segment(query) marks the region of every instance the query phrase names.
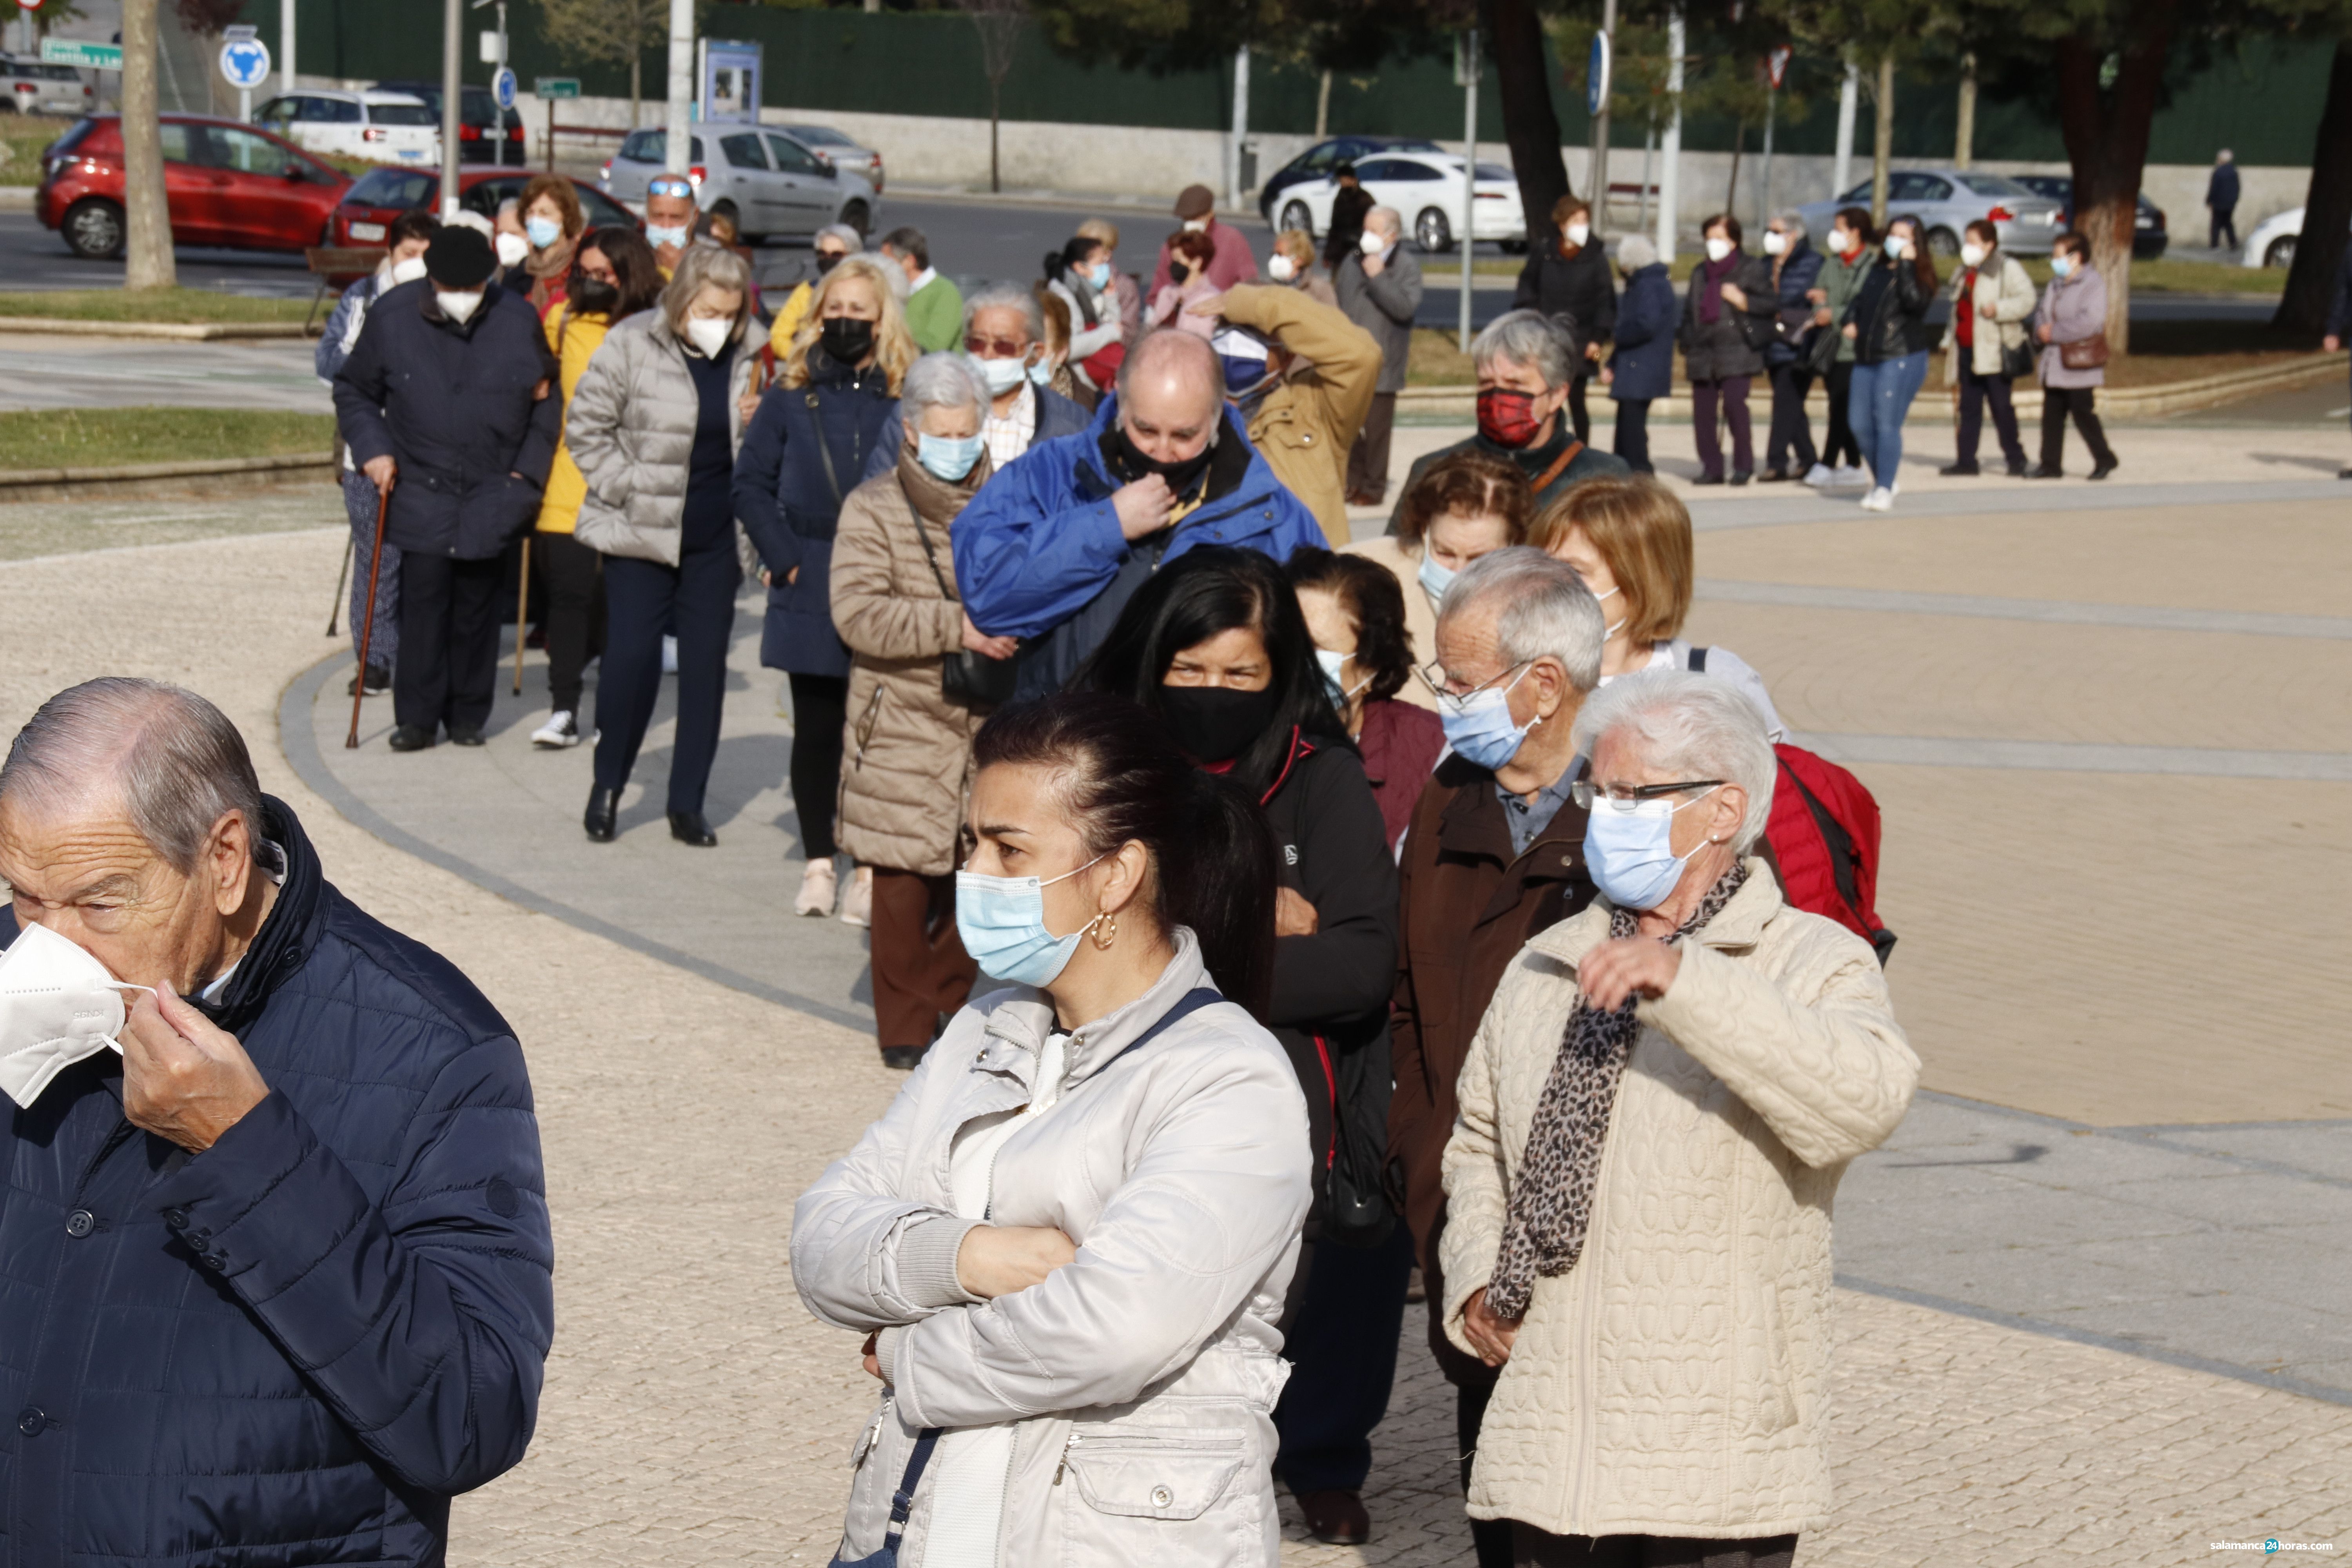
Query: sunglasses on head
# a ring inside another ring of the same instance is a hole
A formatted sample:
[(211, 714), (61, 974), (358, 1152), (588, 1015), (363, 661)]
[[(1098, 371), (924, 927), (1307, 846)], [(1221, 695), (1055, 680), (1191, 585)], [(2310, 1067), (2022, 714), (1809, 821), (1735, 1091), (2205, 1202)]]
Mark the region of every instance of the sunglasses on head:
[(647, 195), (670, 196), (692, 196), (694, 188), (689, 181), (681, 177), (669, 176), (654, 178), (648, 181)]

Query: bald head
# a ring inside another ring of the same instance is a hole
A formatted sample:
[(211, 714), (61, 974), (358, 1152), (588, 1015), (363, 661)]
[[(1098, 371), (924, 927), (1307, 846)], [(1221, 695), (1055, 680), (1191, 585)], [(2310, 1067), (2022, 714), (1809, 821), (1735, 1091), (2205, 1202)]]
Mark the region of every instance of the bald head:
[(1129, 353), (1120, 365), (1117, 384), (1121, 424), (1133, 445), (1155, 460), (1176, 463), (1192, 458), (1214, 439), (1223, 404), (1223, 367), (1206, 338), (1174, 329), (1160, 329), (1144, 335)]
[(221, 817), (241, 811), (249, 830), (258, 831), (261, 793), (249, 754), (238, 731), (215, 705), (194, 693), (157, 681), (117, 677), (95, 679), (58, 693), (42, 706), (16, 736), (0, 770), (0, 810), (48, 819), (106, 816), (124, 817), (162, 858), (184, 874), (194, 868)]

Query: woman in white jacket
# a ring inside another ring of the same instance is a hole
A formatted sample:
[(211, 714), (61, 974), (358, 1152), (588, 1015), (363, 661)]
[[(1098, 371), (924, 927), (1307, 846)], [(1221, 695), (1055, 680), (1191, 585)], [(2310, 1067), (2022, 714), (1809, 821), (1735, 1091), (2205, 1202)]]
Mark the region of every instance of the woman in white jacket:
[(1284, 1051), (1256, 1019), (1271, 983), (1274, 847), (1262, 818), (1237, 788), (1193, 768), (1140, 708), (1105, 694), (1067, 694), (1002, 712), (980, 731), (957, 909), (960, 934), (983, 973), (1011, 984), (977, 996), (949, 1024), (884, 1116), (797, 1204), (791, 1259), (803, 1302), (824, 1321), (867, 1334), (866, 1362), (884, 1393), (858, 1447), (841, 1561), (926, 1568), (1274, 1563), (1279, 1555), (1270, 1414), (1285, 1376), (1276, 1323), (1295, 1263), (1311, 1183), (1305, 1104)]

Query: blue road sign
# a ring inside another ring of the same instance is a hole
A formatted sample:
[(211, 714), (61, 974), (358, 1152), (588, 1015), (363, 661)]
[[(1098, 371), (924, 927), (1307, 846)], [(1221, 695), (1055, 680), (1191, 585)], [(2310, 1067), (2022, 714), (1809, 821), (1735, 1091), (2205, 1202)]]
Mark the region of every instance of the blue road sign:
[(1588, 63), (1588, 114), (1597, 116), (1607, 100), (1611, 86), (1612, 62), (1612, 47), (1608, 34), (1597, 32), (1593, 37)]
[(259, 88), (269, 75), (272, 66), (270, 51), (260, 39), (235, 39), (225, 43), (220, 49), (218, 62), (222, 75), (231, 85), (243, 91)]
[(494, 76), (492, 89), (497, 104), (501, 110), (513, 108), (516, 102), (519, 88), (516, 73), (510, 68), (502, 66)]

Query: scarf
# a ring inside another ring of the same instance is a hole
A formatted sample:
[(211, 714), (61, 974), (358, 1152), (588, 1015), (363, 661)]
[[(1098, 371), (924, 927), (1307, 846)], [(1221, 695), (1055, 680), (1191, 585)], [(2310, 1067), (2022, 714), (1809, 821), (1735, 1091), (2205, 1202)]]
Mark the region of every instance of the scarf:
[[(1486, 1299), (1486, 1310), (1506, 1320), (1523, 1318), (1537, 1278), (1563, 1276), (1577, 1263), (1586, 1238), (1601, 1155), (1625, 1064), (1639, 1031), (1637, 995), (1631, 995), (1612, 1013), (1595, 1010), (1580, 995), (1535, 1111)], [(1667, 941), (1670, 944), (1706, 926), (1738, 893), (1748, 875), (1745, 862), (1735, 862)], [(1612, 910), (1610, 935), (1612, 940), (1636, 935), (1638, 913), (1620, 908)]]
[(572, 268), (578, 242), (578, 237), (565, 236), (542, 251), (531, 251), (525, 258), (523, 265), (527, 273), (535, 279), (551, 280), (563, 278)]
[(1704, 324), (1714, 324), (1720, 321), (1722, 312), (1721, 286), (1744, 258), (1736, 250), (1719, 262), (1709, 261), (1702, 264), (1700, 276), (1702, 290), (1697, 306), (1697, 319)]

